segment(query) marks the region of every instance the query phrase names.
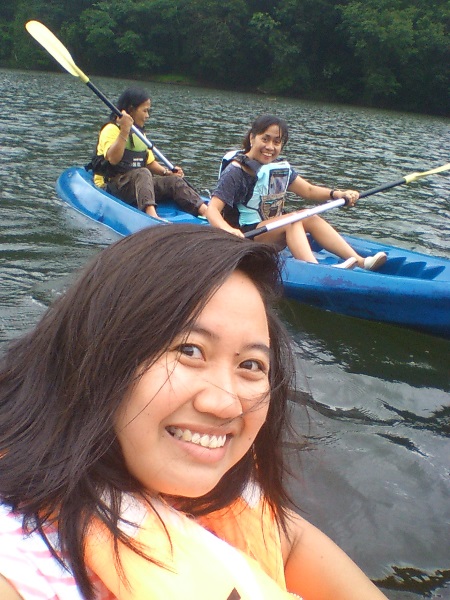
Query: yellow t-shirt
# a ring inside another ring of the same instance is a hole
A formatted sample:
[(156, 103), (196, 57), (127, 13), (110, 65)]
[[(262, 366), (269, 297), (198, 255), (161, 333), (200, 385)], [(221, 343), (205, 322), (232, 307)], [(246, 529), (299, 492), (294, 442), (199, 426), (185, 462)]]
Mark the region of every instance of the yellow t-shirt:
[[(97, 147), (97, 155), (103, 155), (105, 158), (107, 152), (110, 147), (116, 140), (120, 133), (120, 128), (113, 123), (109, 123), (101, 130)], [(133, 140), (134, 144), (133, 148), (128, 140), (126, 144), (126, 148), (141, 151), (145, 146), (143, 142), (133, 133)], [(97, 187), (105, 187), (105, 181), (102, 175), (94, 174), (94, 182)], [(147, 165), (151, 163), (155, 160), (155, 156), (149, 148), (148, 150), (147, 161)]]

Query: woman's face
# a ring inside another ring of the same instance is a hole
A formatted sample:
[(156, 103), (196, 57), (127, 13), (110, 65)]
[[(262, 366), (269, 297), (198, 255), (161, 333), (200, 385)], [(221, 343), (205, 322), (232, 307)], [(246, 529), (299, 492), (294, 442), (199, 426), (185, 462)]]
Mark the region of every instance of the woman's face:
[(130, 116), (133, 118), (134, 122), (138, 127), (143, 128), (147, 119), (148, 121), (151, 105), (150, 99), (141, 104), (135, 108), (131, 108), (129, 112)]
[(282, 138), (280, 129), (278, 125), (270, 125), (263, 133), (250, 136), (251, 150), (247, 152), (247, 156), (258, 161), (262, 164), (268, 164), (277, 159), (282, 149)]
[(248, 277), (236, 270), (214, 294), (200, 314), (191, 331), (175, 340), (171, 348), (144, 373), (132, 390), (119, 413), (116, 423), (116, 432), (129, 470), (150, 493), (160, 493), (194, 498), (204, 495), (214, 488), (226, 472), (242, 458), (250, 448), (267, 415), (269, 399), (270, 342), (266, 312), (260, 293)]

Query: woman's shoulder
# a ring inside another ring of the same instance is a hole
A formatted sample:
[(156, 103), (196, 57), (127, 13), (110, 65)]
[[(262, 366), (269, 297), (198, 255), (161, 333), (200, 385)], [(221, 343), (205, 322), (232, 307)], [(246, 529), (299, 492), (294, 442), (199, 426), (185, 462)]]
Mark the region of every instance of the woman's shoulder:
[(248, 186), (254, 184), (256, 180), (256, 177), (254, 173), (249, 171), (242, 163), (233, 160), (223, 172), (218, 182), (227, 185), (241, 185)]
[[(6, 506), (0, 504), (0, 574), (3, 578), (2, 584), (5, 589), (14, 589), (19, 596), (26, 600), (62, 598), (69, 600), (81, 600), (81, 596), (73, 577), (53, 556), (41, 536), (36, 532), (28, 533), (23, 529), (21, 516), (14, 513)], [(50, 537), (54, 538), (53, 533), (49, 532)], [(11, 598), (15, 597), (11, 591)]]
[(120, 130), (119, 128), (115, 123), (111, 122), (108, 122), (102, 126), (99, 133), (99, 137), (102, 138), (116, 138), (119, 134)]
[(222, 201), (231, 206), (241, 202), (243, 199), (246, 200), (251, 196), (256, 181), (256, 177), (253, 177), (247, 173), (237, 165), (230, 164), (222, 174), (216, 185), (212, 195), (219, 197)]
[(104, 123), (102, 127), (101, 126), (101, 131), (113, 131), (117, 132), (121, 130), (120, 129), (118, 125), (115, 123), (110, 121), (105, 123)]

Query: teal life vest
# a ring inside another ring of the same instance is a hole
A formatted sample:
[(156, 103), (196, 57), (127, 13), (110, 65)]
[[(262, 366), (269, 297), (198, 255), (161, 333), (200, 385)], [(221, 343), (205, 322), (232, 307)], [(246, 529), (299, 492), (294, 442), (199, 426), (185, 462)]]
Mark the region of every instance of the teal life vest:
[(256, 180), (252, 195), (249, 199), (242, 199), (236, 205), (239, 215), (239, 226), (251, 225), (270, 218), (281, 215), (283, 211), (287, 191), (292, 170), (289, 163), (283, 159), (263, 166), (258, 161), (250, 159), (241, 151), (232, 151), (223, 156), (219, 176), (229, 164), (235, 161), (245, 165), (255, 172)]

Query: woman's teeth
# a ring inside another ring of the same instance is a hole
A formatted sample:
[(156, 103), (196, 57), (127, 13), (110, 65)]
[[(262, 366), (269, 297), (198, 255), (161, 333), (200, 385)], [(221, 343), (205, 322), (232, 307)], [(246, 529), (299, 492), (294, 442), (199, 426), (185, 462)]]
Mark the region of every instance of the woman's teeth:
[(226, 441), (226, 435), (221, 436), (193, 433), (187, 429), (182, 429), (175, 427), (167, 427), (167, 431), (177, 439), (199, 445), (206, 448), (214, 449), (223, 447)]

